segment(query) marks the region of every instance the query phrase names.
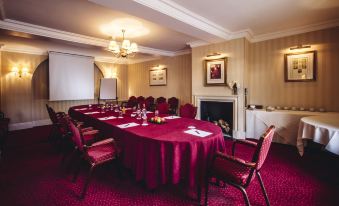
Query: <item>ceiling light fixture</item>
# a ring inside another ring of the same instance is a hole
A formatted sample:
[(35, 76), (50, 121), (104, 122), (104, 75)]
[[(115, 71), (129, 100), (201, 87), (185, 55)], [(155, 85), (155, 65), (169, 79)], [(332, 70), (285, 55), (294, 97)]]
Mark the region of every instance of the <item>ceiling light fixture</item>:
[(302, 49), (311, 48), (311, 46), (309, 45), (304, 45), (300, 44), (302, 45), (298, 45), (294, 47), (291, 47), (290, 50)]
[(122, 29), (122, 42), (120, 46), (116, 41), (114, 41), (112, 37), (112, 39), (109, 43), (108, 50), (110, 51), (118, 58), (123, 57), (121, 58), (133, 57), (138, 51), (138, 46), (135, 42), (131, 43), (129, 40), (125, 39), (125, 31), (126, 30)]

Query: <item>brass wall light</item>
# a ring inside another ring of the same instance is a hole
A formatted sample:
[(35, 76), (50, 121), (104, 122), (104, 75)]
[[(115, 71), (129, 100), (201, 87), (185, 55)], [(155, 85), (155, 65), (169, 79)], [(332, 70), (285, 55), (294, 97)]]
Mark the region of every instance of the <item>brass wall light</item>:
[(301, 49), (311, 48), (311, 46), (309, 45), (303, 45), (301, 44), (294, 47), (291, 47), (290, 50), (294, 50)]
[(14, 75), (20, 77), (18, 78), (22, 78), (22, 77), (27, 75), (28, 73), (28, 68), (26, 67), (20, 67), (22, 68), (17, 67), (13, 67), (12, 69), (12, 73), (13, 71)]

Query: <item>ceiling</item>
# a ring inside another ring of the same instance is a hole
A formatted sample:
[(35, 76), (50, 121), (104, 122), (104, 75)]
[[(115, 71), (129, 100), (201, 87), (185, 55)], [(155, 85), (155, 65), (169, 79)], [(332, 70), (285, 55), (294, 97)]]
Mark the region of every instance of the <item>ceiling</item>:
[(196, 0), (192, 1), (186, 0), (85, 0), (0, 0), (0, 29), (10, 30), (63, 41), (73, 42), (77, 44), (86, 44), (102, 48), (107, 44), (110, 37), (102, 32), (101, 27), (119, 18), (127, 18), (139, 21), (149, 32), (141, 36), (129, 38), (141, 46), (141, 52), (154, 55), (173, 56), (188, 48), (187, 44), (194, 46), (218, 42), (241, 37), (245, 37), (254, 42), (269, 39), (320, 29), (339, 26), (339, 0), (250, 0), (239, 0), (235, 1), (227, 0)]

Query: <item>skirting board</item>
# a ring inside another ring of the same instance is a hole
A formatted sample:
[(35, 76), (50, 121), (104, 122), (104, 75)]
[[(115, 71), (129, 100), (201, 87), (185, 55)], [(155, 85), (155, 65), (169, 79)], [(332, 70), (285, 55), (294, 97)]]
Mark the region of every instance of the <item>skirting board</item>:
[(22, 129), (32, 128), (38, 126), (48, 125), (52, 123), (51, 122), (49, 119), (43, 119), (45, 120), (40, 120), (28, 122), (17, 123), (9, 124), (9, 131), (21, 130)]

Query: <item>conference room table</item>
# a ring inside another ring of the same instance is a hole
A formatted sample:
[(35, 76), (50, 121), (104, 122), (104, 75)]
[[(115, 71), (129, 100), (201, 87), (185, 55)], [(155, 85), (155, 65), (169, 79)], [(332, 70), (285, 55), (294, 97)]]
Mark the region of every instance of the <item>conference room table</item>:
[[(183, 183), (190, 192), (198, 190), (198, 195), (205, 176), (206, 170), (214, 155), (218, 151), (225, 152), (225, 144), (221, 129), (217, 126), (210, 122), (173, 116), (161, 115), (166, 118), (166, 123), (161, 124), (148, 123), (147, 127), (142, 125), (142, 121), (130, 116), (136, 112), (128, 108), (122, 118), (118, 118), (119, 114), (113, 110), (107, 111), (103, 114), (98, 105), (94, 105), (90, 108), (86, 105), (82, 105), (69, 108), (69, 113), (71, 117), (87, 124), (101, 130), (108, 137), (112, 137), (116, 140), (118, 145), (122, 150), (122, 161), (124, 166), (132, 171), (137, 181), (144, 181), (148, 189), (154, 189), (163, 184), (174, 184)], [(150, 118), (154, 116), (154, 112), (148, 112), (146, 117)]]

